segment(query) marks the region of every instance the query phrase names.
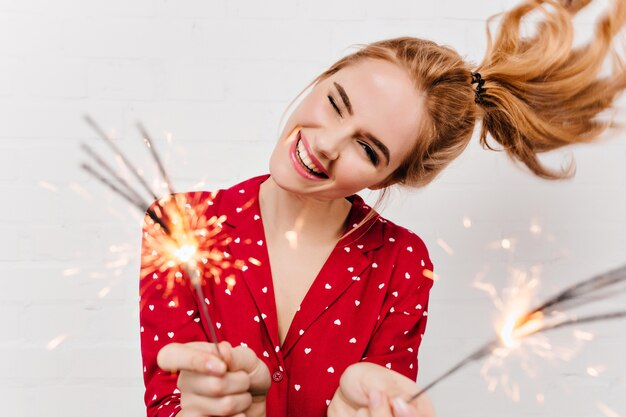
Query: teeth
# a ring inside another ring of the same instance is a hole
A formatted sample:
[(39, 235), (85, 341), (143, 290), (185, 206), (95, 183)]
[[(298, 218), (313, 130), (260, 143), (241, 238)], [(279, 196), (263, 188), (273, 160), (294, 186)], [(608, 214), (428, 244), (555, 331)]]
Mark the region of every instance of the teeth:
[(306, 151), (305, 147), (304, 146), (301, 141), (299, 141), (297, 147), (297, 152), (301, 160), (309, 170), (319, 174), (323, 174), (322, 173), (314, 164)]

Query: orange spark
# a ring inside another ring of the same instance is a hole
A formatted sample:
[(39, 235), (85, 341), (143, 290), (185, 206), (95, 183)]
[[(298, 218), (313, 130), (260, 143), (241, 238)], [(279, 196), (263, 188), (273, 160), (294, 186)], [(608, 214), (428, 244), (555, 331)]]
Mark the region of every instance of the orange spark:
[[(141, 287), (155, 285), (164, 287), (164, 297), (168, 296), (176, 284), (183, 283), (186, 275), (192, 282), (202, 284), (211, 279), (218, 285), (223, 279), (231, 290), (236, 282), (234, 274), (224, 272), (230, 269), (245, 269), (245, 261), (231, 259), (230, 254), (224, 250), (231, 239), (223, 229), (222, 225), (227, 216), (206, 216), (206, 207), (211, 205), (214, 194), (210, 195), (208, 203), (206, 193), (195, 193), (191, 194), (176, 194), (162, 198), (152, 208), (169, 230), (167, 234), (162, 226), (148, 216), (145, 217), (144, 238), (141, 261), (143, 282)], [(262, 264), (257, 260), (251, 257), (248, 262), (258, 265)], [(160, 276), (164, 278), (163, 282), (153, 279)]]

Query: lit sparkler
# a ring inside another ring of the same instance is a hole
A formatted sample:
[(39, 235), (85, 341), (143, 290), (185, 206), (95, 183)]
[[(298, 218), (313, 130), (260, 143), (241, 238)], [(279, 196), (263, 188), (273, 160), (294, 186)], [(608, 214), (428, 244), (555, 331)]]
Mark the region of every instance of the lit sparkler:
[[(230, 290), (235, 284), (235, 277), (232, 273), (225, 276), (225, 272), (232, 268), (243, 269), (244, 261), (231, 259), (229, 253), (219, 249), (226, 246), (231, 239), (221, 228), (227, 216), (213, 216), (209, 218), (205, 215), (206, 204), (211, 205), (215, 194), (211, 194), (208, 200), (205, 195), (201, 198), (200, 193), (187, 195), (175, 193), (170, 180), (148, 133), (142, 125), (137, 125), (166, 185), (169, 195), (159, 199), (140, 173), (98, 124), (87, 115), (86, 121), (110, 147), (120, 161), (134, 176), (155, 203), (151, 205), (123, 178), (88, 146), (83, 144), (82, 148), (97, 165), (99, 170), (88, 164), (82, 164), (82, 168), (132, 205), (147, 215), (144, 220), (150, 227), (144, 230), (144, 243), (141, 256), (142, 294), (154, 284), (161, 290), (165, 284), (164, 296), (168, 296), (176, 284), (184, 284), (185, 276), (192, 285), (197, 295), (202, 319), (210, 332), (210, 338), (217, 348), (217, 353), (221, 356), (218, 346), (218, 338), (207, 307), (207, 301), (201, 288), (205, 281), (212, 278), (218, 284), (223, 280)], [(165, 278), (165, 283), (158, 279), (161, 276)]]
[(412, 396), (409, 401), (414, 400), (440, 382), (455, 373), (466, 365), (498, 352), (509, 351), (520, 345), (523, 340), (529, 336), (551, 330), (579, 324), (622, 318), (626, 318), (626, 310), (620, 310), (599, 314), (594, 314), (583, 316), (566, 316), (564, 312), (575, 307), (614, 296), (626, 288), (616, 288), (621, 284), (626, 284), (626, 265), (596, 276), (568, 287), (547, 300), (535, 308), (528, 310), (522, 304), (514, 303), (520, 299), (514, 299), (512, 305), (505, 306), (506, 314), (499, 328), (497, 337), (481, 346)]

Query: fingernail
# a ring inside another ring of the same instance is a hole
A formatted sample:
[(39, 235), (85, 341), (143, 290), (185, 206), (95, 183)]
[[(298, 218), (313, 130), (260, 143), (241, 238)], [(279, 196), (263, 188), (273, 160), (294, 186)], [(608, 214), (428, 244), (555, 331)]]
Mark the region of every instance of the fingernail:
[(223, 372), (224, 368), (224, 364), (222, 362), (218, 362), (211, 360), (209, 360), (206, 364), (206, 368), (211, 371), (216, 372)]
[(369, 394), (369, 398), (370, 406), (374, 407), (378, 407), (381, 403), (382, 399), (380, 391), (376, 390), (372, 390)]
[(397, 417), (410, 417), (410, 410), (407, 403), (401, 398), (397, 397), (393, 399), (392, 404), (394, 409), (397, 413)]

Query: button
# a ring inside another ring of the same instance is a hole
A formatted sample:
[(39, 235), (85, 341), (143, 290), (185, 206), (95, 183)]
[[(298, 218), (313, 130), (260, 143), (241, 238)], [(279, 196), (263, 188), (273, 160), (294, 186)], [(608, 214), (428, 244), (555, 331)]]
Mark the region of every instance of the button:
[(283, 373), (279, 371), (275, 371), (272, 375), (272, 379), (276, 382), (278, 382), (282, 381), (283, 377)]

